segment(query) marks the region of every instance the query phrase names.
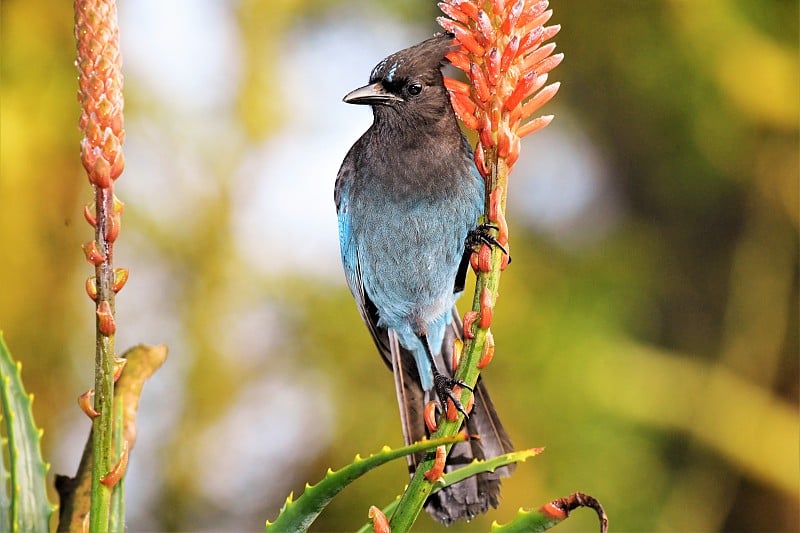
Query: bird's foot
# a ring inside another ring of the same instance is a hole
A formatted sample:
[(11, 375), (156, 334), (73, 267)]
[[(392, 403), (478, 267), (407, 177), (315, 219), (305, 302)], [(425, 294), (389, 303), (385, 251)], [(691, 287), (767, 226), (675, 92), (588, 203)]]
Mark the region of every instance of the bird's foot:
[(465, 418), (468, 418), (468, 414), (454, 392), (453, 387), (457, 385), (473, 392), (472, 388), (462, 381), (444, 375), (434, 370), (434, 387), (443, 410), (447, 411), (447, 400), (450, 399), (454, 404), (456, 409), (463, 414)]
[(469, 231), (467, 235), (466, 242), (467, 247), (472, 248), (484, 244), (491, 246), (495, 246), (501, 250), (508, 258), (508, 263), (511, 264), (511, 257), (506, 248), (492, 235), (491, 230), (498, 230), (498, 226), (488, 223), (484, 223)]

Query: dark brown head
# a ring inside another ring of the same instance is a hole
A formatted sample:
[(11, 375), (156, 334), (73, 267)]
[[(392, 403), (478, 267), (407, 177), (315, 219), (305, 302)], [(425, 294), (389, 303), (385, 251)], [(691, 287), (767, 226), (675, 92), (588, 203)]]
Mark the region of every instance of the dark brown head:
[(357, 89), (347, 94), (343, 99), (346, 103), (371, 105), (377, 115), (385, 113), (381, 108), (390, 108), (407, 119), (417, 118), (427, 120), (445, 112), (452, 113), (440, 68), (448, 62), (444, 55), (455, 48), (452, 34), (441, 33), (418, 44), (395, 53), (382, 60), (372, 71), (368, 85)]

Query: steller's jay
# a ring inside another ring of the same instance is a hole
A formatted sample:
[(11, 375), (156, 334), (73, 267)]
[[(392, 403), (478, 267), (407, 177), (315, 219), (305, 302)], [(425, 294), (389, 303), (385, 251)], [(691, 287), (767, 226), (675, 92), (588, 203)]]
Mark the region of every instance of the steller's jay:
[[(455, 47), (451, 35), (441, 34), (387, 57), (373, 69), (368, 84), (345, 95), (344, 102), (372, 106), (374, 122), (345, 156), (336, 181), (335, 194), (342, 259), (347, 281), (362, 317), (387, 365), (393, 370), (405, 441), (412, 443), (427, 435), (422, 413), (425, 403), (436, 395), (443, 407), (448, 397), (464, 412), (451, 390), (455, 384), (464, 385), (452, 378), (451, 359), (454, 339), (462, 336), (461, 323), (454, 304), (462, 289), (475, 234), (481, 234), (477, 223), (485, 202), (484, 183), (475, 166), (472, 150), (460, 129), (444, 85), (441, 67), (446, 63), (445, 54)], [(468, 479), (430, 496), (425, 509), (442, 524), (472, 517), (498, 505), (500, 477), (509, 475), (509, 467)], [(511, 451), (512, 445), (498, 418), (482, 381), (477, 381), (474, 407), (466, 422), (468, 432), (481, 437), (454, 445), (447, 460), (447, 470), (468, 464), (473, 458), (486, 459)], [(412, 473), (420, 457), (409, 457), (409, 468)]]

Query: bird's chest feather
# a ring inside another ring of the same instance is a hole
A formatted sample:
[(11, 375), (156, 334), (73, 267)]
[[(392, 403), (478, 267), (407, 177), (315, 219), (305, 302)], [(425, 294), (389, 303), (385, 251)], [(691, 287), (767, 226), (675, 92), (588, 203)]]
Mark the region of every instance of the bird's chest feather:
[(482, 192), (462, 159), (448, 165), (417, 154), (409, 157), (403, 165), (388, 158), (376, 157), (360, 166), (350, 191), (349, 209), (366, 291), (385, 320), (430, 319), (447, 311), (453, 304), (453, 284), (457, 268), (464, 249), (464, 240), (469, 230), (475, 226), (482, 202)]

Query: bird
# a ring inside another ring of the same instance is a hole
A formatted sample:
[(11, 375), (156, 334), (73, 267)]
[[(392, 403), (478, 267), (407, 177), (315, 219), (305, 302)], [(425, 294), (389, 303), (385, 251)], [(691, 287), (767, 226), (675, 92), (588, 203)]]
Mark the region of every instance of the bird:
[[(457, 409), (468, 415), (453, 392), (454, 385), (467, 386), (453, 377), (452, 356), (454, 340), (463, 338), (462, 325), (454, 303), (461, 293), (475, 241), (493, 241), (479, 221), (485, 205), (485, 185), (474, 163), (472, 148), (460, 128), (445, 87), (441, 68), (448, 63), (445, 55), (456, 48), (453, 34), (441, 33), (385, 58), (372, 69), (368, 84), (348, 93), (342, 101), (372, 107), (373, 123), (348, 151), (338, 173), (334, 190), (342, 261), (346, 279), (362, 318), (384, 362), (393, 372), (405, 444), (416, 442), (428, 434), (422, 413), (427, 402), (437, 398), (442, 409), (450, 397)], [(431, 495), (425, 503), (426, 512), (443, 524), (470, 519), (499, 504), (500, 478), (511, 474), (509, 466), (466, 479)], [(481, 378), (474, 388), (474, 405), (465, 423), (468, 434), (480, 436), (453, 446), (447, 458), (446, 472), (469, 463), (475, 458), (487, 459), (512, 451), (512, 444), (500, 421)], [(413, 472), (424, 455), (409, 456), (409, 472)]]

